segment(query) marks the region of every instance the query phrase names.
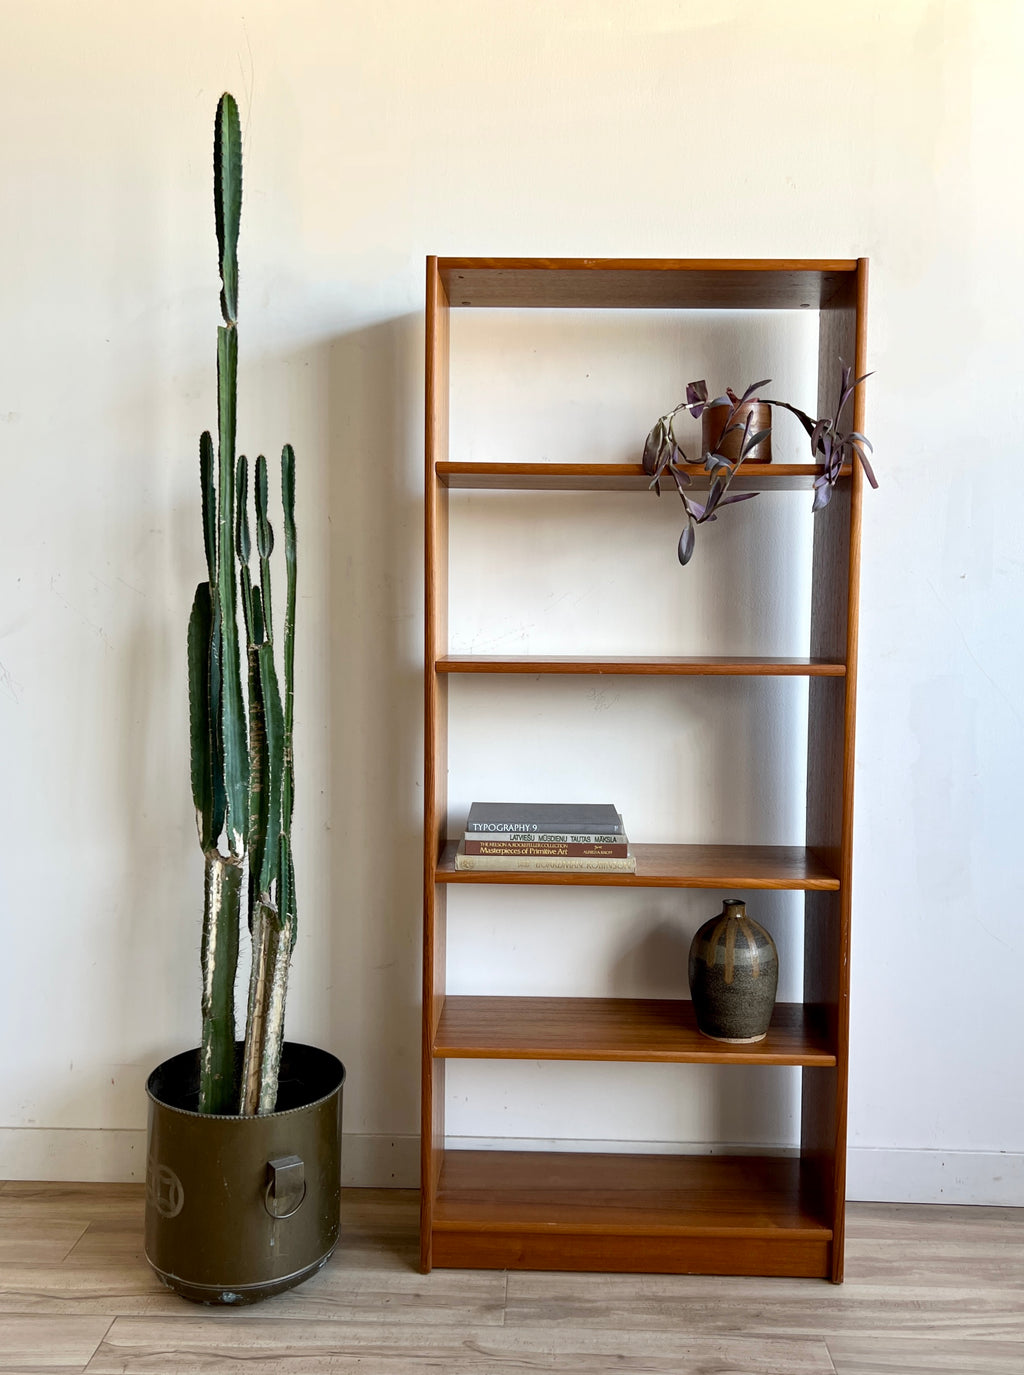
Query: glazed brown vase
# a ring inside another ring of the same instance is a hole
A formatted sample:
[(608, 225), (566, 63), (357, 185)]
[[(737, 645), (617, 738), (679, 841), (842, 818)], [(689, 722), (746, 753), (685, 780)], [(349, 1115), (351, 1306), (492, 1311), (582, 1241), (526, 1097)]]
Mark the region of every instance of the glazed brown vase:
[(758, 1042), (766, 1037), (774, 1007), (778, 980), (778, 954), (770, 934), (747, 914), (743, 900), (726, 899), (720, 914), (703, 925), (694, 936), (689, 955), (689, 978), (692, 1001), (699, 1031), (711, 1039), (735, 1043)]
[(771, 406), (755, 399), (738, 406), (733, 423), (740, 425), (721, 442), (721, 438), (730, 409), (728, 404), (705, 407), (702, 413), (702, 459), (712, 452), (718, 452), (731, 463), (737, 462), (747, 416), (751, 415), (750, 434), (765, 430), (769, 431), (765, 438), (751, 449), (745, 458), (744, 463), (768, 463), (772, 462), (771, 445)]

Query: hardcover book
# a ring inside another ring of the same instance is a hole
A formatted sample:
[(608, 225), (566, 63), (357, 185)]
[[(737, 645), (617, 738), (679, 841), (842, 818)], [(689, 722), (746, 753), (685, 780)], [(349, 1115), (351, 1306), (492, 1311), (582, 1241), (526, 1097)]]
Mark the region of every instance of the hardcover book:
[(611, 872), (634, 873), (636, 869), (636, 861), (634, 856), (611, 858), (572, 856), (519, 856), (466, 854), (461, 843), (455, 857), (455, 870), (460, 871), (472, 870), (483, 871), (576, 872)]
[(624, 834), (621, 816), (612, 804), (496, 803), (474, 802), (470, 809), (466, 827), (466, 834), (504, 833), (508, 834), (567, 833), (620, 836)]
[(467, 836), (464, 843), (464, 853), (468, 855), (503, 855), (513, 857), (541, 857), (546, 856), (608, 858), (620, 858), (628, 855), (627, 841), (567, 842), (542, 841), (532, 837), (514, 838), (486, 835), (475, 837)]
[(610, 834), (587, 832), (502, 832), (492, 831), (482, 832), (467, 832), (467, 839), (476, 843), (486, 841), (495, 844), (503, 844), (516, 846), (526, 844), (589, 845), (615, 843), (628, 844), (628, 839), (624, 833)]

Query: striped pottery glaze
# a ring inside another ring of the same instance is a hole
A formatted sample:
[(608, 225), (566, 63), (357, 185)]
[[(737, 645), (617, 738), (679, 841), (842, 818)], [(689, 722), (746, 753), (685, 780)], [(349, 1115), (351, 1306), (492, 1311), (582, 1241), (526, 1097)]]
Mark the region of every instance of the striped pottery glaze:
[(774, 1007), (778, 980), (778, 956), (774, 942), (766, 930), (746, 914), (745, 902), (727, 898), (720, 914), (704, 924), (695, 935), (689, 952), (689, 983), (698, 1029), (711, 1039), (736, 1043), (756, 1042), (765, 1039)]

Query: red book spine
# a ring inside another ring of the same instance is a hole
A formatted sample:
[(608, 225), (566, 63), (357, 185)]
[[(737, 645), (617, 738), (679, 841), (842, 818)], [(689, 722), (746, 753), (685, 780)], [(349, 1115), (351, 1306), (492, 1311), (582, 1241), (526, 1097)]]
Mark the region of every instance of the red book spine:
[(522, 857), (576, 857), (599, 858), (625, 858), (628, 853), (628, 844), (624, 842), (594, 843), (550, 843), (496, 839), (472, 839), (467, 835), (464, 844), (465, 854)]

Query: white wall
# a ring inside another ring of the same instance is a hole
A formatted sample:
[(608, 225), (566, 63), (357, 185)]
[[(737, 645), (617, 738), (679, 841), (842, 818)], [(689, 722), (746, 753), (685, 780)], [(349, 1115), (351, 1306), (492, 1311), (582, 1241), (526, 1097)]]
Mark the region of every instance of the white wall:
[[(241, 445), (251, 453), (293, 441), (300, 461), (301, 568), (297, 846), (303, 921), (293, 979), (288, 1032), (333, 1048), (348, 1063), (346, 1174), (359, 1182), (414, 1179), (418, 1081), (423, 261), (426, 254), (871, 257), (869, 425), (883, 488), (866, 503), (859, 723), (850, 1143), (855, 1194), (1024, 1203), (1018, 778), (1023, 760), (1020, 614), (1024, 544), (1015, 490), (1021, 413), (1024, 10), (1012, 0), (875, 3), (528, 2), (153, 4), (52, 2), (4, 6), (0, 378), (0, 760), (0, 904), (8, 953), (0, 1019), (0, 1176), (139, 1177), (147, 1071), (196, 1038), (201, 871), (188, 787), (183, 629), (202, 561), (195, 460), (198, 432), (213, 421), (217, 289), (210, 188), (211, 116), (225, 86), (241, 100), (247, 162), (241, 252)], [(784, 572), (781, 547), (807, 540), (805, 509), (764, 497), (707, 535), (689, 571), (674, 564), (674, 508), (590, 497), (506, 511), (475, 495), (458, 501), (455, 560), (480, 578), (452, 611), (461, 647), (632, 649), (795, 645), (803, 581)], [(775, 766), (800, 750), (800, 685), (621, 683), (533, 685), (527, 706), (503, 683), (457, 684), (452, 746), (453, 811), (548, 771), (547, 788), (613, 796), (636, 837), (799, 838), (799, 759), (774, 793)], [(595, 333), (547, 319), (540, 363), (518, 318), (459, 317), (453, 442), (468, 456), (553, 456), (574, 445), (628, 462), (649, 423), (691, 377), (745, 381), (770, 354), (775, 377), (799, 394), (813, 342), (804, 323), (684, 332), (660, 317), (611, 319)], [(467, 1138), (791, 1141), (794, 1077), (781, 1072), (774, 1099), (701, 1069), (623, 1074), (620, 1066), (461, 1067), (450, 1077), (449, 1130)], [(715, 895), (565, 893), (537, 903), (498, 890), (482, 905), (453, 894), (452, 986), (469, 989), (672, 992), (672, 971)], [(795, 951), (799, 919), (785, 895), (764, 903), (784, 951)], [(527, 571), (524, 595), (501, 603), (504, 560)], [(771, 536), (754, 539), (768, 501), (781, 502)], [(557, 587), (528, 573), (554, 553)], [(724, 570), (742, 595), (708, 591)]]

